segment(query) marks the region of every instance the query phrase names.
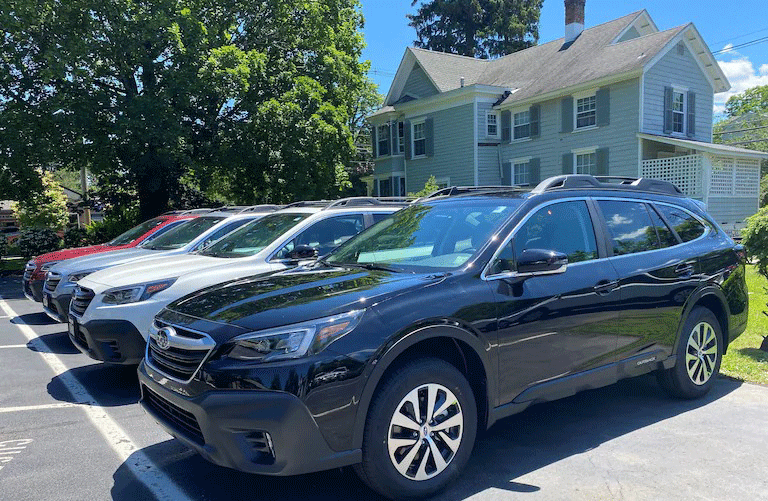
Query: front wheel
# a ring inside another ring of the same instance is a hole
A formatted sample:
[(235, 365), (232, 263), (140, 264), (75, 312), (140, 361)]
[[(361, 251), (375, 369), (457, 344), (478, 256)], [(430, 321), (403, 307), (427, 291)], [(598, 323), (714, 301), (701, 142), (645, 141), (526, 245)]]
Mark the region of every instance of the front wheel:
[(399, 499), (413, 499), (432, 495), (444, 488), (459, 475), (470, 455), (475, 439), (477, 427), (476, 403), (470, 386), (463, 374), (447, 362), (432, 358), (413, 361), (390, 374), (374, 396), (367, 419), (363, 445), (363, 461), (355, 469), (362, 480), (374, 490), (387, 497)]
[(719, 371), (722, 358), (723, 346), (723, 338), (719, 321), (709, 309), (697, 305), (691, 312), (685, 324), (677, 348), (675, 367), (658, 373), (659, 382), (670, 394), (679, 398), (691, 399), (701, 397), (709, 391)]

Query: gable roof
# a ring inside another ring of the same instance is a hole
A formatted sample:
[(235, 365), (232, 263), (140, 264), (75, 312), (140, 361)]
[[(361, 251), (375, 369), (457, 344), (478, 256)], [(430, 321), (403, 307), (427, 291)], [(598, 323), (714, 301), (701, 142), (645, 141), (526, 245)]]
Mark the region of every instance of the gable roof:
[[(539, 45), (495, 59), (487, 60), (408, 47), (385, 102), (392, 105), (399, 96), (409, 73), (417, 65), (421, 67), (434, 86), (442, 93), (459, 88), (462, 76), (466, 86), (477, 84), (509, 89), (510, 93), (499, 105), (512, 105), (594, 82), (635, 73), (640, 74), (643, 69), (679, 40), (696, 46), (692, 53), (717, 93), (729, 88), (727, 80), (696, 30), (691, 23), (660, 32), (656, 28), (646, 11), (642, 10), (584, 30), (578, 38), (566, 47), (563, 38)], [(631, 27), (640, 28), (639, 36), (617, 42)]]

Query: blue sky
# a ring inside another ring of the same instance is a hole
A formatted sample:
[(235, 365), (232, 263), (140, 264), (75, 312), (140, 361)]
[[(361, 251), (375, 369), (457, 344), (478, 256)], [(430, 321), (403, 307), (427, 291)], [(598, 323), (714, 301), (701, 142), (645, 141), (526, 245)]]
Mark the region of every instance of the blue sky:
[[(768, 0), (730, 0), (726, 1), (704, 0), (587, 0), (585, 12), (585, 27), (593, 26), (645, 8), (661, 31), (680, 25), (693, 22), (713, 52), (762, 38), (766, 40), (747, 47), (738, 48), (715, 56), (732, 85), (730, 92), (715, 95), (715, 112), (718, 113), (729, 96), (757, 85), (768, 85)], [(416, 6), (411, 7), (411, 0), (361, 0), (366, 23), (364, 31), (368, 47), (363, 51), (363, 58), (371, 61), (371, 77), (379, 86), (379, 92), (386, 94), (403, 55), (406, 46), (412, 46), (416, 31), (409, 26), (405, 15), (416, 11)], [(541, 43), (562, 37), (564, 28), (564, 0), (544, 0), (539, 26)]]

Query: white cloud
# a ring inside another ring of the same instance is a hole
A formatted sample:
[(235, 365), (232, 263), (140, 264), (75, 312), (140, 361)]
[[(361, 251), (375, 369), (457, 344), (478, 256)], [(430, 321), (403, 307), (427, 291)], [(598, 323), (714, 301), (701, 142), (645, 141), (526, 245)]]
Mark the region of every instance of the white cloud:
[[(714, 114), (723, 114), (726, 101), (732, 96), (741, 93), (747, 89), (757, 86), (768, 85), (768, 64), (762, 64), (757, 70), (749, 58), (735, 51), (729, 51), (724, 54), (733, 58), (728, 61), (719, 60), (718, 63), (731, 84), (731, 90), (721, 93), (715, 94), (714, 99)], [(729, 44), (722, 49), (729, 50), (733, 45)]]

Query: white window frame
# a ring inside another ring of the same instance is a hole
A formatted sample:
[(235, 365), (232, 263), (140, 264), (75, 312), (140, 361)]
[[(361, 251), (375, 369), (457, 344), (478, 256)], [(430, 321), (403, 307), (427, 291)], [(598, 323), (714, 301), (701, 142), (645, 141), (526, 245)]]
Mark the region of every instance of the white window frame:
[[(530, 177), (530, 162), (533, 157), (529, 156), (528, 157), (524, 157), (513, 159), (509, 162), (511, 163), (510, 181), (512, 185), (521, 186), (531, 186)], [(525, 183), (518, 182), (516, 168), (519, 166), (525, 166), (525, 176), (527, 179)]]
[[(495, 139), (499, 138), (500, 123), (499, 114), (497, 111), (486, 111), (486, 137)], [(496, 130), (495, 134), (491, 134), (490, 129), (491, 125), (495, 127)], [(491, 124), (490, 117), (493, 117), (494, 121), (493, 124)]]
[[(513, 110), (511, 114), (511, 136), (512, 141), (523, 141), (531, 139), (531, 132), (530, 127), (531, 123), (530, 118), (530, 108), (523, 109)], [(517, 137), (515, 133), (516, 127), (527, 126), (528, 126), (528, 134), (524, 136)], [(527, 113), (527, 122), (521, 122), (520, 124), (516, 124), (516, 117), (522, 114)]]
[[(589, 130), (597, 128), (597, 107), (596, 96), (597, 88), (583, 93), (573, 94), (573, 132), (578, 131)], [(590, 98), (594, 99), (594, 109), (587, 111), (593, 113), (594, 119), (594, 124), (585, 125), (580, 127), (578, 125), (579, 112), (578, 109), (578, 104), (579, 100), (588, 99)]]
[[(584, 148), (572, 150), (573, 159), (572, 168), (572, 174), (579, 174), (578, 169), (578, 157), (586, 155), (594, 155), (594, 163), (590, 164), (595, 171), (597, 167), (597, 159), (596, 152), (599, 147), (596, 146), (592, 147)], [(594, 175), (593, 171), (585, 174)]]
[[(398, 151), (401, 155), (405, 153), (405, 124), (403, 120), (397, 120), (397, 131)], [(402, 136), (401, 134), (402, 131)]]
[[(426, 132), (425, 119), (419, 119), (421, 120), (411, 121), (411, 158), (413, 159), (426, 157)], [(424, 140), (424, 154), (416, 154), (416, 149), (415, 147), (417, 139), (419, 141)], [(416, 125), (423, 125), (423, 137), (418, 139), (415, 136)]]
[(392, 146), (389, 142), (389, 130), (387, 130), (387, 146), (389, 147), (387, 152), (383, 154), (379, 150), (380, 145), (381, 141), (379, 139), (379, 130), (383, 127), (390, 128), (389, 122), (385, 122), (376, 126), (376, 158), (380, 157), (384, 157), (392, 154)]
[[(671, 132), (674, 135), (685, 136), (687, 132), (687, 122), (688, 102), (687, 98), (688, 90), (689, 89), (677, 86), (672, 86), (672, 107), (671, 111), (672, 115), (672, 120), (670, 124)], [(675, 110), (675, 95), (678, 94), (682, 96), (682, 110), (680, 111)], [(681, 115), (681, 131), (675, 131), (675, 115)]]

